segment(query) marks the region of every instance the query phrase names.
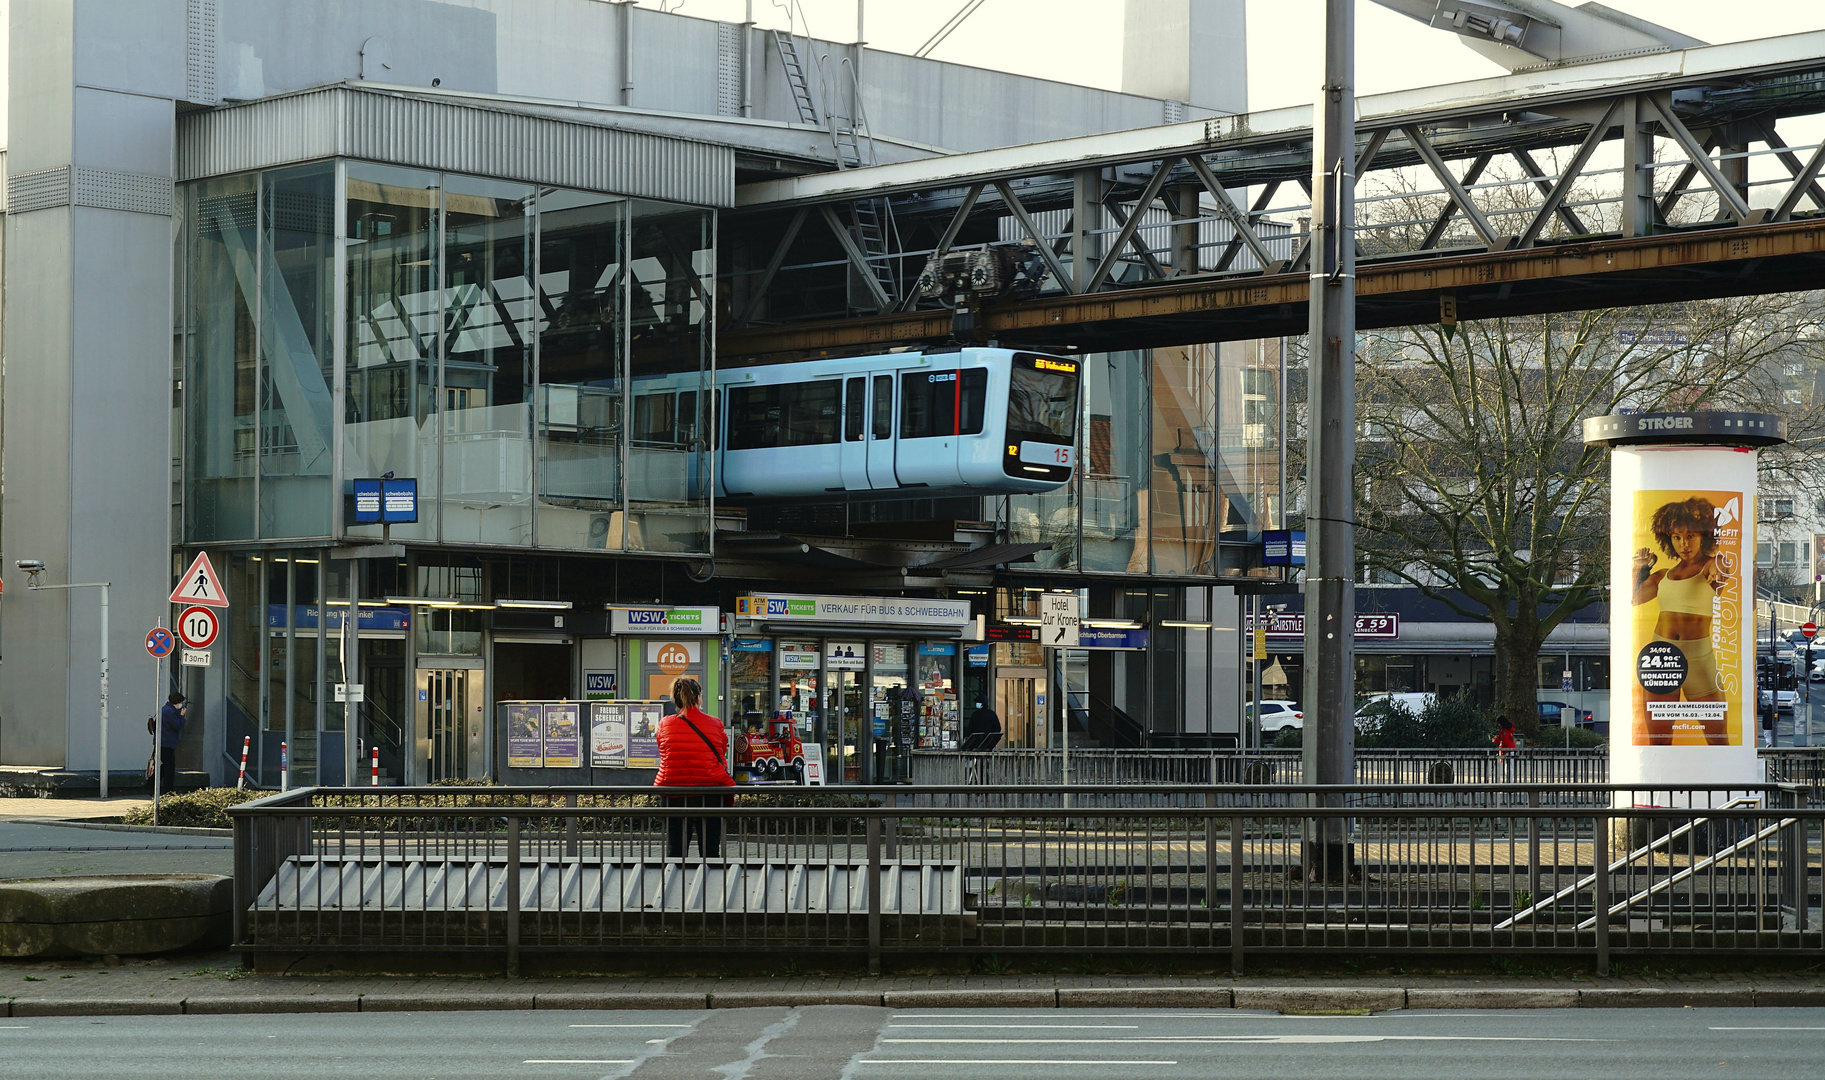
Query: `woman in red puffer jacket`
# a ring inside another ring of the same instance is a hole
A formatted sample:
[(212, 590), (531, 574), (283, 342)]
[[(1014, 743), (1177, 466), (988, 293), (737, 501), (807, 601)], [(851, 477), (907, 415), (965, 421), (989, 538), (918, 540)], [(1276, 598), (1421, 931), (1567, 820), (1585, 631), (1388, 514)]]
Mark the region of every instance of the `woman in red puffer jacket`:
[[(677, 712), (662, 719), (657, 737), (661, 764), (654, 785), (662, 787), (722, 787), (735, 785), (725, 765), (729, 741), (721, 721), (700, 709), (701, 685), (695, 678), (680, 678), (674, 683), (671, 696)], [(722, 835), (721, 818), (672, 816), (667, 819), (667, 855), (671, 858), (685, 858), (690, 836), (697, 838), (701, 858), (719, 858)], [(727, 806), (726, 795), (666, 797), (667, 806)]]

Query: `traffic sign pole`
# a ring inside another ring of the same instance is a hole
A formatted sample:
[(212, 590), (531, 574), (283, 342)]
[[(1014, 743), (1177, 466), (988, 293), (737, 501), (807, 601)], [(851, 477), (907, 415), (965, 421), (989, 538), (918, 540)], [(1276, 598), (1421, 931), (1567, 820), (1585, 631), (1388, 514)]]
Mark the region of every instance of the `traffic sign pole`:
[(162, 721), (163, 697), (162, 658), (160, 652), (152, 648), (154, 641), (163, 642), (156, 630), (162, 629), (162, 618), (148, 640), (149, 651), (152, 655), (155, 678), (155, 698), (153, 718), (154, 760), (152, 822), (155, 827), (159, 824), (159, 812), (162, 782)]

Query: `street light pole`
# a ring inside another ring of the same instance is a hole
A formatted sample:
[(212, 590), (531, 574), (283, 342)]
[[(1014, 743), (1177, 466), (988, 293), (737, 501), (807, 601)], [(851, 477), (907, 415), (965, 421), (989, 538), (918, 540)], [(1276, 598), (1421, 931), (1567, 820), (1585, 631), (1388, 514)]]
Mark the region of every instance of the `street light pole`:
[[(1353, 486), (1355, 439), (1354, 374), (1355, 305), (1353, 211), (1355, 141), (1353, 80), (1354, 0), (1325, 0), (1325, 80), (1313, 115), (1313, 167), (1308, 356), (1307, 572), (1305, 582), (1305, 690), (1307, 722), (1302, 754), (1306, 784), (1341, 785), (1354, 782), (1353, 649), (1355, 553)], [(1340, 877), (1348, 871), (1344, 818), (1330, 818), (1321, 823), (1319, 837), (1305, 852), (1307, 879)]]

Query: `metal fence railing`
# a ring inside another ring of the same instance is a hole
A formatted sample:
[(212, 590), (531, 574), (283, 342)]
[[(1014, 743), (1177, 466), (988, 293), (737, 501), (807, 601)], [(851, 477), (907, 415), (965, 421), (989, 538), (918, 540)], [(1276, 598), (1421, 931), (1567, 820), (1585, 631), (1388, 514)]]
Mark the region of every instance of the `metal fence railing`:
[[(1601, 749), (1567, 750), (1529, 748), (1499, 758), (1494, 749), (1356, 749), (1356, 783), (1370, 785), (1533, 783), (1558, 784), (1600, 784), (1609, 781), (1607, 752)], [(1070, 784), (1296, 784), (1303, 780), (1301, 752), (1296, 749), (1237, 750), (1233, 749), (1183, 750), (1095, 748), (1070, 750)], [(1061, 748), (1018, 748), (983, 752), (923, 751), (913, 753), (912, 780), (915, 784), (996, 786), (1065, 783), (1065, 756)]]
[[(523, 956), (649, 953), (851, 954), (878, 968), (884, 956), (1140, 951), (1225, 955), (1239, 972), (1246, 956), (1294, 952), (1517, 953), (1589, 958), (1603, 969), (1617, 953), (1774, 953), (1820, 957), (1820, 810), (1793, 787), (1638, 789), (1607, 785), (1453, 785), (1429, 786), (1073, 786), (996, 790), (979, 786), (698, 792), (734, 802), (707, 807), (666, 804), (650, 789), (303, 789), (235, 807), (235, 945), (247, 953), (497, 953), (516, 972)], [(703, 834), (718, 851), (667, 852), (670, 830)]]
[[(1563, 750), (1546, 747), (1523, 749), (1502, 757), (1493, 749), (1356, 749), (1356, 783), (1368, 785), (1468, 784), (1604, 784), (1610, 781), (1606, 748)], [(1304, 779), (1299, 749), (1193, 750), (1092, 748), (1071, 750), (1069, 783), (1077, 784), (1298, 784)], [(982, 752), (914, 751), (911, 780), (920, 785), (1015, 785), (1065, 783), (1063, 753), (1059, 748), (1019, 749)], [(1767, 768), (1766, 782), (1803, 785), (1813, 800), (1825, 804), (1825, 748), (1821, 747), (1762, 748), (1759, 753)]]

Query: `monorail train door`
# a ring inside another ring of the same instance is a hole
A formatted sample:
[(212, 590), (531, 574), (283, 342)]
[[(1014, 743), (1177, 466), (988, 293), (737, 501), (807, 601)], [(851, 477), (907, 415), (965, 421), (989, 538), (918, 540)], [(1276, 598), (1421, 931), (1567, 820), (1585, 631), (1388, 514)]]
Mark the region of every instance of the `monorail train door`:
[(894, 489), (899, 485), (894, 466), (893, 420), (895, 378), (891, 375), (874, 375), (870, 404), (871, 420), (869, 435), (866, 441), (867, 469), (870, 486), (876, 489)]
[(845, 490), (893, 489), (899, 485), (894, 466), (893, 415), (894, 376), (890, 375), (850, 376), (843, 381), (843, 440), (840, 448), (841, 476)]
[(842, 439), (839, 450), (840, 473), (843, 489), (849, 491), (868, 490), (870, 486), (867, 467), (868, 447), (868, 415), (867, 400), (869, 379), (865, 376), (854, 376), (844, 379), (842, 398)]

